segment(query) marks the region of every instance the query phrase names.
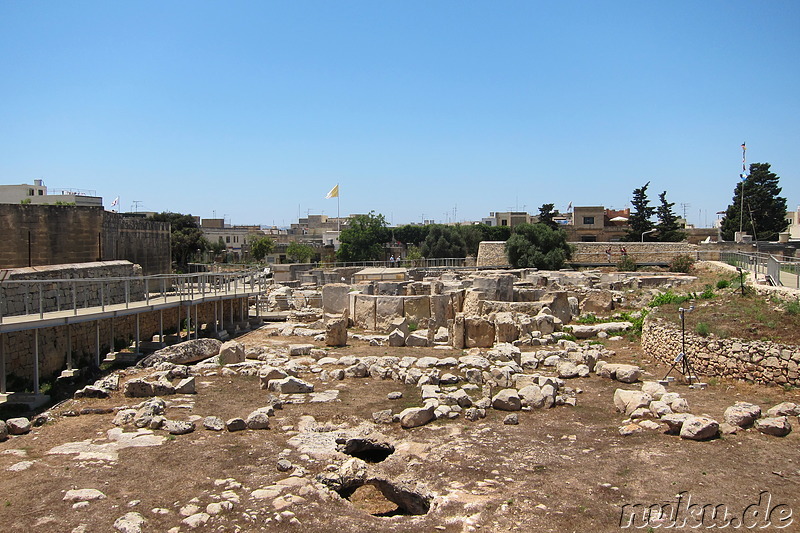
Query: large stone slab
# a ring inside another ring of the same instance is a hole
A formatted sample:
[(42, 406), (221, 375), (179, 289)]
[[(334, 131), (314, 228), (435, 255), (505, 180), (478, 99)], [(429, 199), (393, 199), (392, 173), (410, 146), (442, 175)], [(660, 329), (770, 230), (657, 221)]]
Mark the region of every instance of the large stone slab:
[(392, 324), (395, 319), (404, 317), (404, 298), (397, 296), (376, 296), (375, 327), (376, 330), (388, 333), (394, 329)]
[(161, 349), (142, 359), (137, 365), (139, 367), (151, 367), (163, 362), (167, 362), (175, 364), (185, 364), (200, 361), (218, 355), (223, 343), (215, 339), (204, 338), (202, 339), (194, 339)]
[(331, 284), (327, 284), (322, 287), (322, 302), (323, 312), (329, 314), (341, 314), (348, 310), (348, 294), (350, 289), (349, 285), (342, 283), (335, 283)]
[(403, 298), (404, 310), (403, 309), (404, 315), (409, 322), (413, 322), (419, 324), (423, 323), (426, 324), (431, 315), (430, 302), (430, 296), (409, 296)]
[(355, 296), (353, 321), (356, 327), (371, 331), (375, 331), (376, 315), (376, 299), (374, 296), (360, 294)]
[(478, 347), (490, 347), (494, 345), (495, 333), (494, 325), (485, 318), (475, 316), (465, 317), (465, 347), (469, 348)]

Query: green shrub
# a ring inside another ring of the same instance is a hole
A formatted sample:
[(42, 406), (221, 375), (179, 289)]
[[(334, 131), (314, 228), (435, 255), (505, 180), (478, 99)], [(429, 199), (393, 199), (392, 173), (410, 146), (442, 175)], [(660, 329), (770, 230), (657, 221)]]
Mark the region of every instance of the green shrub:
[(654, 297), (648, 305), (651, 307), (656, 307), (668, 304), (679, 304), (691, 299), (697, 295), (691, 293), (687, 295), (680, 295), (676, 294), (670, 290), (659, 294)]
[(718, 289), (724, 289), (729, 287), (730, 285), (730, 281), (726, 279), (722, 279), (717, 282), (716, 287)]
[(786, 312), (791, 315), (796, 315), (800, 314), (800, 300), (794, 300), (796, 301), (787, 302), (785, 306)]
[(711, 285), (706, 285), (703, 291), (699, 296), (702, 299), (711, 299), (714, 297), (714, 293), (713, 288)]
[(631, 257), (627, 255), (623, 255), (617, 263), (617, 270), (627, 272), (635, 272), (638, 267), (635, 260)]
[(632, 328), (627, 332), (632, 336), (640, 336), (642, 331), (643, 323), (645, 319), (649, 312), (648, 310), (643, 309), (637, 313), (624, 312), (620, 314), (621, 318), (626, 321), (631, 322)]
[(669, 267), (670, 271), (675, 272), (688, 273), (694, 264), (696, 259), (688, 255), (679, 255), (674, 257), (670, 263)]
[(699, 322), (696, 326), (696, 333), (701, 336), (704, 337), (708, 336), (710, 332), (710, 328), (708, 324), (704, 322)]
[(575, 320), (576, 323), (581, 324), (596, 324), (602, 321), (593, 313), (586, 313), (588, 314), (582, 315)]

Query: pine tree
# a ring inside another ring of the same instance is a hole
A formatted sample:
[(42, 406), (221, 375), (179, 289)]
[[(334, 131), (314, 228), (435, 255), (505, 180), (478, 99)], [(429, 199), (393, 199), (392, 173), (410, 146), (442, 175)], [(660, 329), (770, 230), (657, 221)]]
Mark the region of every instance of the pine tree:
[[(779, 178), (775, 173), (771, 172), (769, 163), (751, 163), (750, 168), (750, 173), (746, 180), (740, 182), (736, 185), (732, 202), (728, 207), (721, 224), (721, 235), (724, 240), (732, 241), (739, 229), (761, 241), (773, 241), (778, 239), (778, 233), (785, 231), (788, 226), (786, 218), (786, 211), (787, 205), (786, 198), (779, 196), (782, 189), (778, 186)], [(742, 221), (742, 193), (744, 197), (744, 215)]]
[(558, 229), (558, 224), (555, 222), (554, 217), (556, 213), (554, 211), (554, 204), (550, 203), (548, 204), (544, 204), (539, 208), (538, 223), (544, 224), (553, 229)]
[[(644, 234), (654, 229), (654, 225), (651, 219), (655, 212), (655, 208), (649, 205), (649, 201), (646, 192), (650, 182), (647, 182), (643, 187), (634, 189), (632, 202), (633, 210), (628, 220), (630, 228), (627, 233), (626, 241), (638, 241), (643, 238)], [(649, 236), (646, 240), (652, 240)]]
[(666, 190), (659, 195), (660, 204), (656, 209), (656, 214), (658, 221), (655, 227), (658, 231), (658, 237), (661, 242), (675, 242), (682, 241), (686, 236), (685, 232), (680, 231), (677, 217), (673, 210), (674, 202), (668, 202), (666, 199)]

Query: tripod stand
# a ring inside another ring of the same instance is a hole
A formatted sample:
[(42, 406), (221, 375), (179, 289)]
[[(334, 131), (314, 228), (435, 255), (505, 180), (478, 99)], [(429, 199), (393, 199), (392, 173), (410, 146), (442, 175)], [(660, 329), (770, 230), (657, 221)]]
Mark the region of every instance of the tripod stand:
[(699, 380), (686, 353), (685, 342), (685, 313), (690, 312), (694, 309), (693, 305), (686, 309), (681, 307), (678, 311), (680, 316), (682, 337), (681, 342), (681, 351), (674, 359), (672, 365), (665, 375), (662, 381), (666, 381), (670, 373), (676, 369), (682, 374), (691, 387), (692, 385), (692, 381), (699, 382)]

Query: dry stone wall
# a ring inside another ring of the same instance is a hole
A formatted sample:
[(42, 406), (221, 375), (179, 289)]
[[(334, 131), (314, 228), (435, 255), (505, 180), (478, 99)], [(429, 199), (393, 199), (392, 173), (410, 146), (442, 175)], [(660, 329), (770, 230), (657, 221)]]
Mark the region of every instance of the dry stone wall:
[[(695, 371), (702, 377), (716, 376), (750, 381), (765, 384), (770, 384), (800, 386), (800, 346), (774, 343), (766, 341), (745, 342), (737, 339), (722, 339), (715, 337), (702, 337), (686, 331), (686, 352)], [(681, 331), (679, 327), (650, 314), (644, 322), (642, 334), (642, 348), (663, 363), (671, 365), (675, 357), (681, 350)]]

